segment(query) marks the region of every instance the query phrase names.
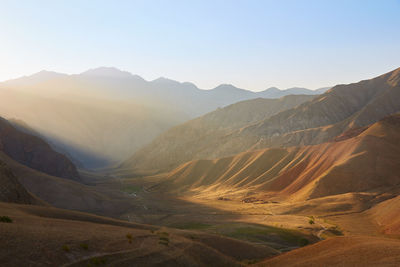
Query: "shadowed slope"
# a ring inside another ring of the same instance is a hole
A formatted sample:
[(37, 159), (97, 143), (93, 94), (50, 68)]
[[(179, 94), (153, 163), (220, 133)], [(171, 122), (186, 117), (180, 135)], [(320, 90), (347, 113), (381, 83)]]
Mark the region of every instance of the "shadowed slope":
[(88, 214), (53, 208), (0, 203), (0, 211), (12, 219), (14, 223), (2, 224), (0, 228), (0, 260), (3, 266), (61, 266), (89, 266), (101, 264), (108, 266), (240, 266), (240, 261), (246, 259), (260, 260), (276, 255), (277, 251), (267, 246), (255, 245), (245, 242), (205, 233), (182, 231), (159, 227), (126, 222)]
[(4, 163), (0, 161), (0, 201), (7, 202), (19, 203), (24, 204), (32, 204), (37, 202), (25, 189), (18, 181), (17, 179), (10, 169)]
[(80, 178), (76, 168), (70, 160), (63, 155), (55, 151), (45, 142), (39, 138), (21, 131), (17, 129), (7, 121), (0, 117), (0, 150), (16, 161), (20, 163), (42, 172), (59, 177), (73, 180), (80, 181)]

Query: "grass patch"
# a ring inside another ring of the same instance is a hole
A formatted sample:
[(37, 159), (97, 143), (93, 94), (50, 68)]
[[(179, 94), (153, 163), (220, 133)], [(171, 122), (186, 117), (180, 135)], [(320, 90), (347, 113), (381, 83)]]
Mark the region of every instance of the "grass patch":
[(0, 216), (0, 222), (7, 223), (12, 223), (13, 221), (10, 217), (6, 216)]
[(197, 222), (186, 222), (188, 223), (183, 223), (179, 224), (171, 225), (171, 227), (179, 229), (192, 230), (204, 230), (209, 228), (213, 225)]
[(295, 230), (269, 226), (249, 225), (222, 225), (217, 228), (217, 233), (233, 238), (252, 242), (263, 243), (268, 243), (285, 244), (288, 246), (304, 246), (309, 244), (309, 241), (304, 234)]
[(91, 258), (89, 261), (88, 267), (89, 266), (97, 266), (106, 264), (107, 260), (105, 258), (101, 258), (95, 257), (96, 258)]
[(141, 187), (136, 185), (124, 185), (122, 189), (122, 191), (130, 194), (133, 193), (137, 193), (141, 191)]

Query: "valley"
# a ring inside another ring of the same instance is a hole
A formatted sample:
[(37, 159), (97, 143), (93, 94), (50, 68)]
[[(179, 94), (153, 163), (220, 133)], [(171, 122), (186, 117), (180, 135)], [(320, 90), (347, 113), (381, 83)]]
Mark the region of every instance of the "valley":
[[(398, 252), (400, 248), (400, 143), (400, 107), (396, 101), (400, 86), (400, 72), (398, 68), (387, 74), (355, 84), (336, 86), (321, 95), (290, 95), (275, 99), (249, 99), (220, 108), (167, 130), (127, 158), (117, 164), (105, 164), (98, 168), (85, 168), (78, 163), (82, 158), (66, 152), (38, 128), (34, 128), (20, 120), (0, 119), (0, 217), (0, 258), (10, 267), (29, 262), (34, 266), (209, 266), (276, 266), (283, 263), (287, 266), (336, 266), (343, 262), (357, 265), (365, 262), (395, 266), (399, 261)], [(327, 106), (339, 104), (347, 111), (339, 115), (337, 110), (330, 111)], [(131, 143), (122, 138), (117, 143), (128, 151)], [(338, 102), (337, 98), (346, 99), (352, 95), (356, 99), (365, 96), (355, 104), (350, 100)], [(109, 125), (110, 118), (99, 118), (100, 125)], [(370, 115), (376, 105), (384, 107)], [(128, 112), (123, 105), (118, 112)]]

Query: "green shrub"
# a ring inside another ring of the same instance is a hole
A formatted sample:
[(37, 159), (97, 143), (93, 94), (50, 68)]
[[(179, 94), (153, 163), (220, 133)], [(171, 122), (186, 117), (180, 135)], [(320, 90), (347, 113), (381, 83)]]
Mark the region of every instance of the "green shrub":
[(13, 222), (11, 218), (7, 216), (0, 216), (0, 222), (7, 223), (12, 223)]
[(309, 222), (310, 225), (315, 224), (315, 223), (313, 219), (310, 219)]
[(126, 238), (127, 238), (129, 243), (132, 243), (133, 238), (132, 234), (126, 234)]

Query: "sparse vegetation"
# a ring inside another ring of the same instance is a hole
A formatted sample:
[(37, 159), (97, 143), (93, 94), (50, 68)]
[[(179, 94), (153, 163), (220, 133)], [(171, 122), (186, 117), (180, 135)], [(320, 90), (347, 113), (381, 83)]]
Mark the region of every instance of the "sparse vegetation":
[(7, 223), (12, 223), (13, 221), (10, 217), (6, 216), (0, 216), (0, 222)]
[(170, 239), (169, 238), (169, 233), (165, 232), (159, 232), (157, 233), (159, 237), (159, 242), (157, 243), (167, 246), (169, 246)]
[(84, 250), (88, 250), (89, 248), (87, 243), (81, 243), (80, 245), (80, 249), (81, 248)]
[(172, 225), (170, 226), (172, 227), (180, 229), (193, 230), (201, 230), (210, 228), (213, 225), (197, 222), (186, 222), (188, 223), (184, 223)]
[(126, 238), (127, 238), (129, 243), (131, 244), (133, 239), (133, 238), (132, 234), (126, 234)]
[(101, 258), (96, 257), (92, 258), (89, 261), (88, 267), (89, 266), (97, 266), (106, 264), (107, 260), (105, 258)]
[(62, 247), (62, 249), (66, 252), (70, 252), (70, 247), (68, 245), (64, 244)]
[(141, 187), (136, 185), (125, 185), (122, 189), (122, 191), (130, 194), (135, 193), (137, 193), (141, 191)]
[(258, 263), (260, 260), (256, 259), (251, 259), (247, 260), (243, 260), (242, 263), (245, 265), (250, 265)]
[(315, 224), (315, 220), (313, 216), (308, 217), (310, 218), (308, 222), (309, 222), (310, 226), (311, 225)]

